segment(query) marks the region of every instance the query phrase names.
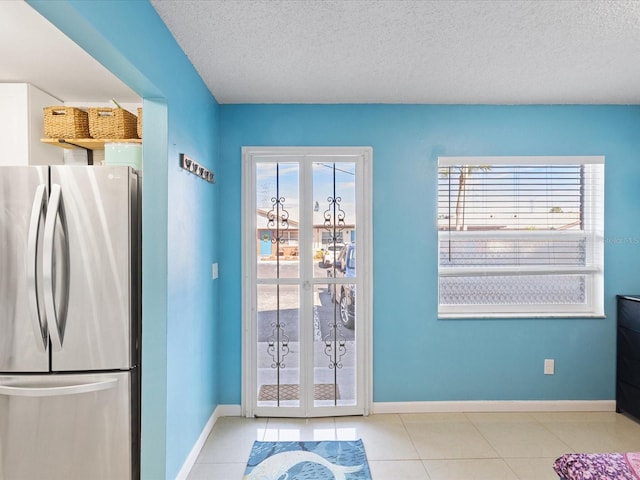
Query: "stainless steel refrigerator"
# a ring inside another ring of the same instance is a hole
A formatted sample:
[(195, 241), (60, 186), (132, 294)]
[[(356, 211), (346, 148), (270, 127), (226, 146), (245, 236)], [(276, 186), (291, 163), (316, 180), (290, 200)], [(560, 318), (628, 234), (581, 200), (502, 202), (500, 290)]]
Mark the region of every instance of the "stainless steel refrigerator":
[(0, 167), (0, 480), (121, 480), (139, 478), (140, 384), (140, 216), (141, 180), (134, 169), (126, 167), (51, 166), (47, 167)]

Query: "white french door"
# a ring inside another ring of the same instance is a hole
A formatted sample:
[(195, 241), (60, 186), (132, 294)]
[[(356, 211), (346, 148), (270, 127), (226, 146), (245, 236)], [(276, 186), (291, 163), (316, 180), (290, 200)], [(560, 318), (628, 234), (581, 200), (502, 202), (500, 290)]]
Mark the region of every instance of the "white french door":
[(302, 417), (367, 414), (370, 396), (372, 256), (371, 227), (371, 171), (372, 149), (367, 147), (243, 147), (243, 411), (248, 416), (273, 416)]

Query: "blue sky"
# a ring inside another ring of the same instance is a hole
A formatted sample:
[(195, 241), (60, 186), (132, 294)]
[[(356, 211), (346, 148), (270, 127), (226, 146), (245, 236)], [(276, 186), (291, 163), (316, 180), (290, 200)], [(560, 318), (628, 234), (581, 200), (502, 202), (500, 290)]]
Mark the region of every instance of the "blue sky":
[[(329, 198), (333, 198), (334, 194), (333, 185), (334, 167), (335, 165), (335, 195), (340, 198), (340, 207), (345, 213), (347, 223), (355, 223), (355, 164), (351, 162), (314, 162), (312, 172), (312, 209), (318, 201), (318, 208), (314, 215), (314, 223), (320, 222), (324, 213), (330, 206)], [(289, 220), (299, 221), (300, 198), (301, 194), (300, 187), (300, 168), (298, 163), (277, 162), (258, 162), (257, 166), (256, 179), (256, 202), (257, 208), (269, 211), (273, 206), (272, 198), (276, 196), (276, 185), (277, 185), (280, 197), (284, 199), (283, 206), (289, 214)], [(278, 173), (278, 182), (276, 182), (276, 165)]]

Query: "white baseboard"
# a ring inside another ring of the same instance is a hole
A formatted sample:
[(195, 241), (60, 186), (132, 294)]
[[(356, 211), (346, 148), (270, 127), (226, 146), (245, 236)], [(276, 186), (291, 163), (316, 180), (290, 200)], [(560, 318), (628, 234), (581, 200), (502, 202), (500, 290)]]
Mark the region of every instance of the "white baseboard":
[(218, 412), (218, 417), (228, 417), (241, 416), (242, 412), (241, 405), (228, 404), (226, 405), (218, 405), (216, 412)]
[(375, 414), (392, 413), (428, 413), (451, 412), (573, 412), (610, 412), (615, 411), (616, 405), (615, 400), (553, 400), (549, 401), (435, 401), (413, 402), (373, 402), (371, 413)]
[(186, 480), (202, 449), (206, 441), (218, 418), (226, 416), (240, 416), (241, 412), (241, 409), (239, 405), (218, 405), (207, 422), (204, 428), (189, 454), (175, 480)]

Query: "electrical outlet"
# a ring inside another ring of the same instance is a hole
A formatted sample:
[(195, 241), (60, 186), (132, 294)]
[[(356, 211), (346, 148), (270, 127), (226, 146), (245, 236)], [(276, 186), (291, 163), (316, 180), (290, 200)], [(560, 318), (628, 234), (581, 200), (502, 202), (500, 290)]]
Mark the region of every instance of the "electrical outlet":
[(555, 368), (554, 361), (553, 359), (545, 359), (544, 362), (544, 374), (547, 375), (553, 375), (554, 373)]
[(212, 277), (214, 280), (218, 278), (218, 264), (217, 262), (212, 264)]

